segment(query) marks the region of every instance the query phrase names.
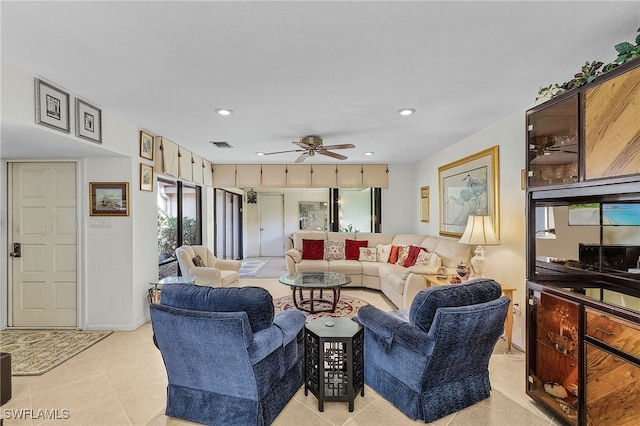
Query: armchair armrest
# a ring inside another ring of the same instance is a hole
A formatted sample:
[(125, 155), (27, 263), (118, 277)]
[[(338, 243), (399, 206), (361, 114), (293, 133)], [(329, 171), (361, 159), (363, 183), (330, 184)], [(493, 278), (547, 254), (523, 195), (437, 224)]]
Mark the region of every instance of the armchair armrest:
[(426, 333), (414, 327), (409, 323), (399, 318), (381, 310), (371, 305), (367, 305), (359, 310), (357, 320), (369, 331), (376, 342), (386, 351), (390, 350), (393, 343), (403, 346), (421, 355), (428, 355), (426, 349), (432, 346), (427, 342), (431, 340)]
[(290, 342), (295, 339), (299, 332), (304, 326), (306, 317), (302, 312), (297, 309), (288, 309), (276, 316), (273, 321), (275, 326), (281, 329), (283, 334), (283, 346), (286, 346)]
[(194, 277), (196, 285), (218, 285), (221, 283), (221, 279), (220, 270), (216, 268), (208, 267), (200, 267), (194, 266), (189, 269), (189, 275)]
[(288, 250), (285, 254), (285, 258), (287, 266), (287, 270), (290, 275), (296, 272), (296, 267), (294, 266), (302, 260), (302, 255), (300, 250), (294, 248)]
[(215, 268), (221, 269), (222, 270), (226, 270), (239, 271), (239, 270), (241, 266), (241, 261), (237, 260), (230, 260), (218, 259), (215, 264)]
[(250, 361), (253, 366), (265, 358), (283, 345), (283, 333), (280, 328), (273, 324), (272, 326), (254, 333), (253, 334), (253, 338), (247, 349)]

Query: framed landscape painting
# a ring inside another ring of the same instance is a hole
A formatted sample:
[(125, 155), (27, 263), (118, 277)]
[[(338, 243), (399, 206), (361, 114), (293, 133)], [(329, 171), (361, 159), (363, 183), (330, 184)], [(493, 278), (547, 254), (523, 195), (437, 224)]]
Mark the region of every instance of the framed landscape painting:
[(439, 180), (439, 234), (444, 236), (461, 237), (466, 227), (468, 217), (472, 215), (490, 215), (496, 234), (499, 238), (499, 183), (498, 145), (448, 164), (438, 168)]
[(90, 216), (129, 216), (129, 182), (90, 182)]

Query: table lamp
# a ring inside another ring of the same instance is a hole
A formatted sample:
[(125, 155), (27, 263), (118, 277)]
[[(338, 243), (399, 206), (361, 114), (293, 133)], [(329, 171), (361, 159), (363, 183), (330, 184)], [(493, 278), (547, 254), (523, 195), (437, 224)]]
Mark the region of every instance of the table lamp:
[(492, 224), (490, 216), (469, 216), (465, 230), (459, 242), (465, 244), (476, 245), (475, 254), (471, 259), (472, 273), (472, 278), (484, 278), (488, 264), (488, 260), (485, 256), (485, 252), (482, 245), (499, 245), (500, 242), (495, 233)]

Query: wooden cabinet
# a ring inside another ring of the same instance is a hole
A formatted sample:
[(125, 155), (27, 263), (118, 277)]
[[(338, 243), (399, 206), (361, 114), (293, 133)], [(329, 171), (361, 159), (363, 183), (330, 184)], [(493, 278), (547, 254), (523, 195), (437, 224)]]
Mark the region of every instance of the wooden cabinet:
[(527, 112), (527, 320), (527, 394), (562, 423), (570, 425), (640, 425), (640, 258), (640, 147), (640, 60), (628, 63), (582, 87), (568, 92)]
[(640, 173), (640, 59), (627, 63), (599, 77), (591, 83), (567, 92), (527, 111), (527, 166), (528, 186), (535, 187), (562, 185), (599, 179), (629, 176)]

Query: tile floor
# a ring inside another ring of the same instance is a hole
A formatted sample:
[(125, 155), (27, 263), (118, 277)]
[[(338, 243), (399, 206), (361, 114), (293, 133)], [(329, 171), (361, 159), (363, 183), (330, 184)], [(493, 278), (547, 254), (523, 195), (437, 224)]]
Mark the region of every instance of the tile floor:
[[(28, 377), (13, 377), (13, 398), (0, 408), (0, 417), (6, 425), (179, 425), (192, 423), (164, 416), (167, 379), (161, 356), (153, 344), (151, 324), (147, 323), (133, 332), (117, 332), (58, 367), (40, 376)], [(441, 426), (468, 425), (557, 425), (555, 421), (536, 407), (524, 393), (525, 363), (524, 353), (514, 350), (506, 353), (506, 343), (500, 339), (490, 363), (490, 374), (493, 390), (490, 398), (469, 408), (445, 417), (432, 424)], [(337, 402), (325, 403), (324, 413), (317, 412), (317, 399), (311, 394), (305, 397), (302, 388), (294, 397), (274, 422), (275, 426), (299, 425), (396, 425), (425, 424), (412, 421), (367, 386), (365, 396), (356, 398), (354, 412), (350, 414), (346, 403)], [(381, 293), (370, 290), (345, 289), (344, 293), (363, 299), (385, 310), (395, 309)], [(276, 297), (289, 294), (289, 289), (273, 279), (242, 279), (241, 285), (258, 285), (266, 287)], [(14, 418), (21, 412), (23, 419)], [(59, 419), (46, 419), (49, 415)]]

